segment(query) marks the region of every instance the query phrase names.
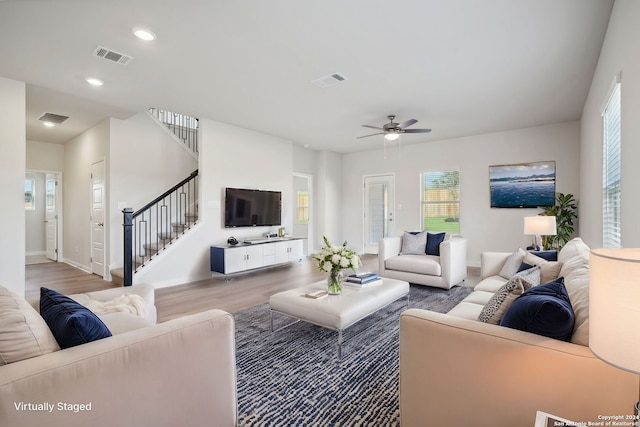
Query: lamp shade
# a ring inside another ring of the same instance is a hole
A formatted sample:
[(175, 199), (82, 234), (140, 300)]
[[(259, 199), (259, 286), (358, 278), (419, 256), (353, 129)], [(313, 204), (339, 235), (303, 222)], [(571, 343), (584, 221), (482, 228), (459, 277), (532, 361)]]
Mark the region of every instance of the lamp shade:
[(638, 338), (640, 331), (640, 249), (593, 249), (590, 256), (589, 311), (589, 345), (592, 351), (597, 357), (614, 366), (635, 373), (640, 373), (640, 342)]
[(524, 217), (524, 234), (527, 235), (542, 235), (540, 236), (556, 235), (557, 232), (556, 227), (556, 216), (546, 216), (538, 215), (540, 216)]

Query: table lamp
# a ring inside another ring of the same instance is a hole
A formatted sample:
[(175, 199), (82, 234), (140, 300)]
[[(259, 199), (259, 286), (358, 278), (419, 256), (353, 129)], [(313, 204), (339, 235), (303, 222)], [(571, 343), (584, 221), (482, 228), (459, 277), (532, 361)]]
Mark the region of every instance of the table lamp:
[(556, 235), (556, 216), (551, 216), (537, 215), (539, 216), (525, 217), (524, 220), (524, 234), (534, 236), (532, 247), (528, 247), (527, 249), (540, 250), (539, 240), (541, 242), (541, 236)]
[[(595, 249), (591, 251), (590, 262), (589, 305), (589, 347), (596, 356), (613, 366), (636, 374), (640, 374), (640, 342), (637, 338), (640, 328), (640, 249)], [(639, 406), (636, 402), (636, 411)]]

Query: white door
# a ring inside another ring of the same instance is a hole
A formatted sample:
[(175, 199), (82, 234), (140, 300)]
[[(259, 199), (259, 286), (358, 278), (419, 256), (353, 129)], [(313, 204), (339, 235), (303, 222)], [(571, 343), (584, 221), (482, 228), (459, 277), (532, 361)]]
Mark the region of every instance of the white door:
[(105, 184), (104, 177), (105, 171), (104, 160), (96, 163), (92, 164), (91, 171), (91, 266), (92, 273), (104, 277), (105, 270), (104, 265), (105, 250), (104, 246), (105, 238), (104, 216), (105, 200)]
[(57, 184), (56, 175), (54, 174), (47, 173), (45, 177), (45, 223), (46, 257), (51, 260), (56, 261), (58, 260), (58, 241), (57, 237), (58, 231), (58, 219), (56, 197), (56, 188)]
[(378, 243), (381, 238), (394, 235), (394, 175), (381, 175), (377, 176), (364, 176), (364, 231), (365, 253), (378, 254)]

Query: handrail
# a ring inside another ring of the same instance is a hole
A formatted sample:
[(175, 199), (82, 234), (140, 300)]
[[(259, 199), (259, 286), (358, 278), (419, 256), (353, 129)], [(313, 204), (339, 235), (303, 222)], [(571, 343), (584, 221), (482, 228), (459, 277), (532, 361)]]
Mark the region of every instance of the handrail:
[(133, 274), (142, 267), (158, 253), (162, 251), (195, 224), (198, 218), (198, 170), (195, 170), (187, 177), (135, 212), (130, 208), (123, 209), (124, 220), (123, 224), (124, 240), (124, 286), (131, 286), (133, 281)]
[(150, 202), (138, 210), (133, 213), (132, 217), (135, 218), (148, 209), (163, 199), (167, 197), (178, 189), (185, 184), (190, 181), (196, 176), (198, 175), (198, 170), (195, 170), (186, 178)]

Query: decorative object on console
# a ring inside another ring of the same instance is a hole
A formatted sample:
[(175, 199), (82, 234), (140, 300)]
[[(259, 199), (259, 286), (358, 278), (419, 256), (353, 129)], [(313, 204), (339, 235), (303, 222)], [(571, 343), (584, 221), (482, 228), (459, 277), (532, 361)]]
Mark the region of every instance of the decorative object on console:
[(640, 249), (633, 249), (611, 248), (609, 249), (592, 249), (590, 255), (590, 324), (589, 347), (596, 356), (613, 366), (633, 373), (640, 374), (640, 342), (636, 337), (640, 327), (640, 314), (638, 308), (640, 300)]
[(232, 236), (227, 239), (227, 243), (232, 246), (234, 246), (238, 244), (239, 243), (237, 239), (233, 236)]
[(342, 290), (343, 269), (350, 268), (355, 271), (361, 264), (359, 256), (352, 250), (347, 248), (347, 242), (345, 241), (342, 246), (332, 245), (325, 235), (323, 238), (325, 245), (320, 253), (312, 257), (317, 260), (320, 271), (328, 272), (329, 274), (327, 282), (329, 294), (334, 295), (340, 294)]
[(572, 194), (557, 193), (555, 199), (556, 203), (551, 206), (539, 206), (543, 210), (543, 214), (547, 216), (554, 216), (556, 220), (557, 233), (553, 236), (545, 237), (543, 241), (544, 250), (560, 250), (566, 243), (570, 241), (575, 230), (573, 220), (577, 218), (577, 202)]
[(542, 236), (556, 235), (556, 216), (538, 216), (524, 217), (524, 234), (534, 236), (532, 246), (526, 248), (537, 251), (541, 249), (542, 240)]
[(538, 162), (489, 166), (490, 188), (490, 207), (495, 208), (532, 208), (553, 205), (555, 200), (555, 161)]

